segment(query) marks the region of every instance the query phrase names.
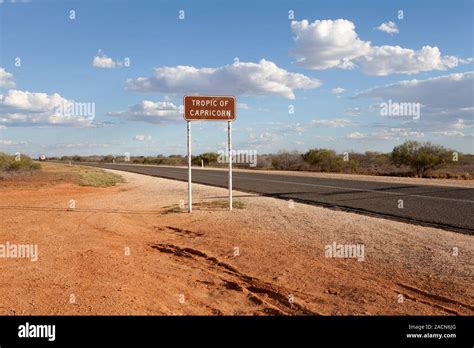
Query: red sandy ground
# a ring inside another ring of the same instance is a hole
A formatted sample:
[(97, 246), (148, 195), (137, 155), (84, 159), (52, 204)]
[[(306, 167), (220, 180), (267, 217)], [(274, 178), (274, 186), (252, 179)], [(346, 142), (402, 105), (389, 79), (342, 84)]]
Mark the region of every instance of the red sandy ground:
[[(287, 202), (235, 192), (237, 197), (246, 207), (229, 212), (222, 208), (210, 208), (200, 203), (225, 198), (226, 190), (195, 185), (196, 208), (193, 214), (170, 211), (186, 194), (186, 183), (131, 174), (122, 174), (129, 182), (105, 189), (78, 186), (70, 176), (42, 172), (31, 176), (0, 181), (0, 242), (38, 244), (40, 256), (37, 262), (24, 259), (0, 259), (0, 314), (73, 314), (236, 315), (309, 314), (338, 315), (407, 314), (474, 315), (472, 283), (473, 237), (450, 232), (299, 204), (289, 210)], [(367, 260), (325, 258), (324, 246), (333, 242), (364, 243)], [(67, 210), (69, 199), (76, 200), (76, 210)], [(452, 246), (459, 247), (459, 256), (452, 256)], [(234, 255), (237, 246), (241, 255)]]

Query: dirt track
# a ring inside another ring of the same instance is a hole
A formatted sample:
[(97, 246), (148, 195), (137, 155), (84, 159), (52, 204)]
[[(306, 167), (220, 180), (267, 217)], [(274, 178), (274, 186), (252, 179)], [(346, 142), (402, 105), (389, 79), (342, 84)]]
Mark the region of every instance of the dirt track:
[[(284, 201), (235, 192), (235, 198), (246, 206), (231, 212), (212, 205), (215, 201), (225, 199), (227, 190), (194, 184), (195, 210), (192, 215), (179, 211), (179, 201), (186, 198), (186, 183), (120, 172), (129, 182), (105, 189), (82, 187), (67, 181), (55, 184), (33, 178), (0, 182), (0, 242), (38, 244), (40, 256), (37, 262), (24, 259), (0, 259), (0, 314), (198, 314), (211, 315), (320, 314), (324, 315), (405, 314), (473, 315), (474, 311), (472, 282), (474, 254), (473, 237), (456, 233), (299, 204), (292, 207)], [(354, 259), (325, 257), (325, 246), (334, 243), (365, 245), (365, 260), (360, 262)], [(75, 209), (67, 209), (70, 199), (77, 201)], [(459, 256), (453, 256), (453, 247), (459, 248)]]

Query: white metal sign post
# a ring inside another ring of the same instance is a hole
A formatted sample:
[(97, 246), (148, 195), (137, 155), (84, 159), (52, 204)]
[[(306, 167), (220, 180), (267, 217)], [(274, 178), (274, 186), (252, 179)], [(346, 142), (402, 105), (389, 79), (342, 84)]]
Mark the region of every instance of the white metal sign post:
[(228, 179), (228, 190), (229, 210), (233, 209), (232, 184), (232, 122), (236, 117), (236, 106), (235, 97), (231, 96), (184, 96), (183, 100), (184, 110), (184, 118), (187, 122), (187, 142), (188, 164), (188, 211), (192, 213), (192, 172), (191, 167), (192, 157), (191, 134), (191, 121), (228, 121), (228, 160), (229, 164)]
[(192, 187), (191, 182), (192, 182), (191, 161), (192, 158), (191, 153), (191, 121), (187, 121), (187, 142), (188, 162), (188, 210), (190, 214), (192, 211)]
[(228, 176), (228, 192), (229, 206), (229, 210), (232, 210), (233, 206), (232, 187), (232, 122), (228, 120), (228, 161), (229, 165)]

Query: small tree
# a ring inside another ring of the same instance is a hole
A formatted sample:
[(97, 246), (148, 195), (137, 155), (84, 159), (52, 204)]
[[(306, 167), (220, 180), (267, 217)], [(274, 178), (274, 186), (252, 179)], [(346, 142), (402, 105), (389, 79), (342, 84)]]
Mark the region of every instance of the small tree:
[(357, 173), (359, 165), (359, 162), (355, 159), (350, 159), (348, 165), (349, 163), (350, 172), (353, 173)]
[(198, 156), (193, 158), (192, 163), (196, 165), (201, 165), (201, 160), (207, 166), (210, 164), (216, 164), (219, 156), (217, 153), (211, 152), (206, 152), (208, 153), (204, 153)]
[(217, 163), (217, 161), (219, 156), (217, 153), (211, 152), (207, 152), (209, 153), (204, 153), (200, 155), (201, 159), (203, 160), (205, 165), (208, 165), (213, 163)]
[(39, 163), (33, 162), (31, 158), (23, 153), (17, 160), (16, 156), (8, 155), (4, 153), (0, 153), (0, 171), (8, 171), (29, 170), (40, 169), (41, 167)]
[(289, 152), (281, 151), (279, 153), (271, 156), (271, 163), (273, 168), (278, 169), (286, 170), (291, 169), (299, 169), (304, 165), (301, 154), (296, 151)]
[(430, 142), (420, 143), (416, 141), (406, 141), (406, 142), (394, 148), (391, 154), (391, 160), (394, 165), (398, 167), (403, 166), (407, 166), (413, 170), (415, 174), (423, 178), (428, 170), (438, 169), (447, 165), (451, 162), (450, 161), (452, 150), (447, 149), (440, 145), (431, 144)]
[(105, 156), (104, 156), (102, 160), (102, 162), (108, 163), (112, 163), (114, 159), (114, 156), (110, 154)]
[(310, 149), (309, 151), (302, 155), (303, 160), (311, 165), (319, 168), (319, 170), (324, 171), (340, 172), (343, 167), (343, 160), (337, 155), (335, 151), (327, 149)]

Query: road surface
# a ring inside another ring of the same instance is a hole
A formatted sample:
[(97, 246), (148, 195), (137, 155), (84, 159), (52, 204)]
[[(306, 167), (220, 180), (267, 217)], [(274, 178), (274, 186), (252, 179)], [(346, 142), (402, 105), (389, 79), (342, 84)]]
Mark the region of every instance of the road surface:
[[(247, 172), (233, 171), (233, 190), (257, 193), (261, 195), (328, 207), (343, 210), (441, 228), (448, 230), (474, 235), (474, 189), (464, 188), (376, 182), (345, 179), (336, 179), (300, 176), (288, 174), (273, 174), (258, 172), (253, 173)], [(180, 167), (147, 166), (126, 164), (94, 164), (88, 163), (88, 165), (149, 175), (178, 180), (187, 181), (187, 169)], [(227, 187), (227, 170), (210, 170), (193, 168), (192, 173), (192, 182), (221, 187)], [(403, 200), (403, 208), (400, 207), (400, 200)]]

